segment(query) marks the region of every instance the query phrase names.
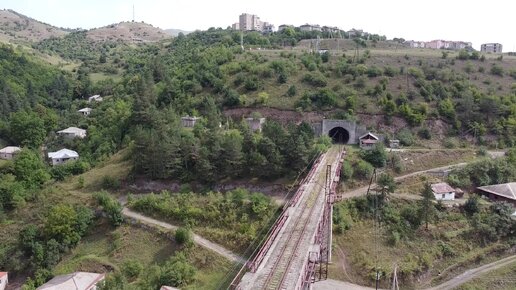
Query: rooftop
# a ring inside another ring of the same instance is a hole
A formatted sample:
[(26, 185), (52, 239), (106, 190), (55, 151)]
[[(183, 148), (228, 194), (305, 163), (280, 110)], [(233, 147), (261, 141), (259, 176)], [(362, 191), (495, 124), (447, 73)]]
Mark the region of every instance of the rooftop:
[(13, 153), (21, 150), (21, 148), (16, 146), (8, 146), (0, 150), (0, 153), (8, 154), (12, 154)]
[(359, 139), (361, 139), (365, 137), (370, 136), (377, 140), (379, 140), (379, 137), (370, 132), (367, 133), (359, 137)]
[(79, 157), (79, 154), (75, 151), (67, 149), (61, 149), (61, 150), (54, 152), (50, 152), (48, 153), (48, 157), (53, 159), (70, 158)]
[(516, 201), (516, 182), (512, 182), (510, 183), (492, 185), (479, 187), (477, 188), (481, 190), (487, 192), (504, 197), (510, 199), (511, 199)]
[(105, 274), (92, 273), (84, 272), (74, 272), (74, 273), (63, 275), (57, 276), (41, 286), (36, 289), (40, 290), (87, 290), (100, 281), (104, 280)]
[(77, 111), (79, 112), (91, 112), (92, 110), (92, 108), (85, 107), (87, 108), (83, 108), (79, 110)]
[(444, 182), (443, 183), (439, 183), (433, 184), (431, 186), (433, 192), (437, 194), (441, 194), (451, 192), (455, 192), (455, 189), (454, 189), (448, 184)]
[(69, 128), (59, 131), (56, 133), (73, 134), (82, 134), (86, 132), (86, 130), (80, 128), (74, 127), (69, 127)]

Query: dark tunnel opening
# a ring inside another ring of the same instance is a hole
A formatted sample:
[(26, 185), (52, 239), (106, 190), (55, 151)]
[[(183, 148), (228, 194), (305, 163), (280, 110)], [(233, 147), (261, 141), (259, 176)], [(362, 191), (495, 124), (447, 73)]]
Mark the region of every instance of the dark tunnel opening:
[(335, 127), (329, 131), (329, 135), (334, 143), (345, 144), (347, 144), (349, 140), (349, 132), (345, 129), (341, 127)]

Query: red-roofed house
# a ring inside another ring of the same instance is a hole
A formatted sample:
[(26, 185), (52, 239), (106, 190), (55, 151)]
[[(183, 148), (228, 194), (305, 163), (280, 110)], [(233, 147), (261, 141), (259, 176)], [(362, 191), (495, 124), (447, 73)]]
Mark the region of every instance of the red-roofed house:
[(8, 282), (8, 273), (6, 272), (0, 272), (0, 290), (2, 290), (6, 289)]
[(437, 183), (431, 185), (432, 191), (436, 200), (454, 200), (455, 198), (455, 194), (456, 190), (446, 183)]
[(478, 187), (477, 189), (479, 193), (484, 195), (493, 201), (504, 201), (513, 204), (513, 206), (516, 206), (516, 182), (509, 183), (493, 185)]

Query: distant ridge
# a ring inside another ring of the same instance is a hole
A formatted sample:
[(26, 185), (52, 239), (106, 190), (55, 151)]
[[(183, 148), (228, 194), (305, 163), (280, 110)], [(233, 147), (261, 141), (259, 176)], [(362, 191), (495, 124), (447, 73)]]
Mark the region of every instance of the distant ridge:
[(191, 34), (191, 31), (187, 31), (179, 29), (165, 29), (164, 31), (168, 34), (175, 37), (179, 35), (179, 33), (183, 33), (185, 35), (189, 34), (190, 32)]
[(16, 43), (31, 42), (35, 42), (54, 37), (60, 37), (66, 35), (68, 32), (60, 28), (44, 23), (9, 9), (0, 10), (0, 42), (11, 42)]
[(109, 25), (99, 28), (88, 30), (87, 37), (95, 41), (116, 41), (139, 42), (155, 42), (163, 39), (170, 38), (170, 35), (163, 30), (159, 28), (143, 22), (122, 22)]

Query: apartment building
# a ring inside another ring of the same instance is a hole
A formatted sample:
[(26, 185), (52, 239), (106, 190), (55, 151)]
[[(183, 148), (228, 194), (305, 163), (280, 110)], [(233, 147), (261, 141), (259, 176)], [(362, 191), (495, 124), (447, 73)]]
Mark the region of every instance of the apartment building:
[(481, 52), (490, 53), (502, 53), (502, 44), (498, 43), (486, 43), (481, 45)]

